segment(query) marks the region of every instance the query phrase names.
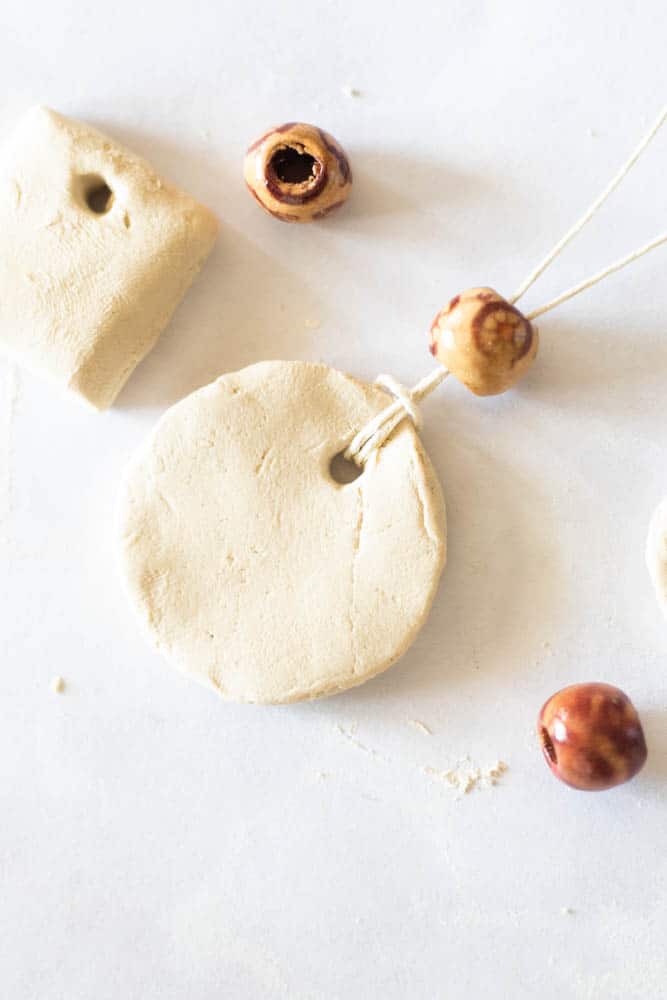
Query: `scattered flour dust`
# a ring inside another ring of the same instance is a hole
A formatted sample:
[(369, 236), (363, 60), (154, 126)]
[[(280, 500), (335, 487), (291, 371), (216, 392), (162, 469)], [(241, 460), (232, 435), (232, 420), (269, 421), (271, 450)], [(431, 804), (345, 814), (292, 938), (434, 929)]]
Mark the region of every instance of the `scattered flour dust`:
[[(449, 786), (465, 796), (476, 789), (487, 789), (499, 784), (501, 778), (509, 769), (508, 763), (500, 759), (491, 765), (484, 768), (473, 764), (471, 758), (467, 755), (458, 761), (454, 767), (442, 768), (429, 765), (418, 767), (422, 773), (433, 780)], [(347, 729), (338, 723), (334, 729), (352, 747), (385, 764), (393, 764), (390, 759), (357, 738), (357, 723), (352, 723)], [(425, 734), (431, 736), (432, 732), (425, 724), (415, 719), (409, 719), (408, 722)]]
[(409, 719), (408, 721), (410, 725), (417, 729), (425, 735), (432, 736), (432, 731), (426, 724), (419, 720), (415, 719)]
[(471, 764), (470, 760), (467, 756), (453, 768), (443, 769), (427, 766), (422, 768), (423, 773), (435, 780), (448, 784), (465, 795), (478, 788), (486, 788), (497, 785), (501, 777), (508, 769), (508, 765), (503, 760), (498, 760), (488, 768), (482, 768)]
[(385, 760), (385, 758), (377, 751), (358, 740), (355, 735), (357, 728), (356, 723), (353, 723), (347, 731), (341, 724), (335, 726), (336, 731), (351, 745), (357, 749), (379, 760)]

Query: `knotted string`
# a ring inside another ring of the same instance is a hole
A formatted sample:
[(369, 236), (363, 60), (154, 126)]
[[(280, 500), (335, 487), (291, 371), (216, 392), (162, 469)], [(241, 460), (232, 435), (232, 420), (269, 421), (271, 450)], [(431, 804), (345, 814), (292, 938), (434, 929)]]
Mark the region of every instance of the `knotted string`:
[(410, 390), (389, 375), (380, 375), (375, 381), (387, 389), (394, 397), (394, 401), (363, 427), (353, 439), (344, 453), (344, 458), (354, 461), (358, 466), (363, 466), (372, 452), (379, 448), (403, 419), (407, 417), (412, 421), (417, 430), (421, 429), (422, 421), (417, 404), (443, 381), (449, 373), (442, 365), (423, 378)]

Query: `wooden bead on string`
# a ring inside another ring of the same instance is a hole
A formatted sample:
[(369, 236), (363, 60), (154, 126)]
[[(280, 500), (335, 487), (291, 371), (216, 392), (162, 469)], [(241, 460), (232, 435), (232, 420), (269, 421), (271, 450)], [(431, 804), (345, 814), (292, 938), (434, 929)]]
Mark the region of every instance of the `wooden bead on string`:
[(667, 120), (667, 106), (629, 158), (597, 198), (508, 299), (487, 287), (469, 289), (458, 295), (436, 317), (431, 327), (431, 351), (440, 365), (425, 376), (411, 389), (401, 385), (392, 378), (382, 375), (378, 380), (395, 399), (358, 430), (342, 454), (362, 469), (373, 454), (379, 450), (405, 418), (409, 418), (419, 428), (420, 420), (417, 405), (437, 388), (449, 374), (453, 374), (474, 393), (481, 396), (499, 394), (514, 386), (529, 369), (537, 354), (539, 338), (533, 321), (667, 242), (667, 232), (663, 232), (647, 243), (525, 314), (516, 309), (516, 303), (593, 217), (630, 170)]
[(431, 352), (441, 364), (475, 394), (481, 396), (500, 394), (515, 384), (527, 371), (536, 357), (538, 346), (538, 332), (524, 315), (494, 290), (489, 288), (471, 288), (456, 296), (435, 318), (431, 327)]

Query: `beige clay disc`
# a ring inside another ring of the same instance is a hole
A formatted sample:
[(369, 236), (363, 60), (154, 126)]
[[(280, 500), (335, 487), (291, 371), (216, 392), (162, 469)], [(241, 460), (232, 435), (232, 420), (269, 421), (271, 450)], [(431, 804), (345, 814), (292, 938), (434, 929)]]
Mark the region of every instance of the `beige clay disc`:
[(132, 601), (160, 650), (171, 663), (232, 701), (279, 703), (314, 698), (356, 686), (389, 667), (411, 644), (426, 619), (445, 560), (445, 512), (441, 489), (411, 421), (405, 420), (355, 481), (342, 485), (331, 478), (330, 463), (365, 423), (389, 402), (386, 392), (322, 365), (293, 362), (265, 362), (225, 376), (185, 398), (166, 413), (131, 465), (122, 505), (122, 564)]

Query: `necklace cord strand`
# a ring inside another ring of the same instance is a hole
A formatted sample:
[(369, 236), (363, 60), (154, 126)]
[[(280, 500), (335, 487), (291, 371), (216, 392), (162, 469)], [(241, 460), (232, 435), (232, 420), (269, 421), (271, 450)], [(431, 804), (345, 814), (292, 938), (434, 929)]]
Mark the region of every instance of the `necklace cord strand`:
[(565, 248), (593, 217), (600, 208), (627, 175), (663, 125), (667, 119), (667, 104), (654, 123), (635, 149), (606, 187), (583, 214), (558, 242), (546, 256), (526, 278), (509, 300), (510, 304), (515, 304)]
[(600, 271), (563, 292), (542, 306), (526, 314), (527, 319), (532, 320), (591, 287), (609, 275), (620, 270), (631, 263), (667, 241), (667, 231), (624, 257), (612, 263)]

